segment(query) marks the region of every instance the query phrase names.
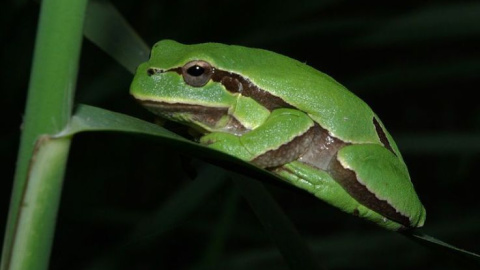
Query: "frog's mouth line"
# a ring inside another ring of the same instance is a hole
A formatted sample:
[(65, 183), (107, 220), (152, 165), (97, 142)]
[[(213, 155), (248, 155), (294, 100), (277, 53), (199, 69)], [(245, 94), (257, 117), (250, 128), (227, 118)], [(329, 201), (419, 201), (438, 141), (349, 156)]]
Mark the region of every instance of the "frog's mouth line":
[(195, 105), (184, 103), (171, 103), (158, 101), (148, 100), (137, 100), (141, 105), (150, 109), (156, 109), (160, 111), (179, 112), (198, 113), (208, 112), (214, 114), (224, 114), (228, 113), (228, 107), (212, 107), (199, 105)]
[(210, 107), (206, 106), (181, 103), (171, 103), (148, 100), (138, 100), (139, 103), (150, 111), (157, 115), (172, 121), (181, 122), (208, 130), (209, 132), (218, 131), (226, 132), (231, 134), (240, 135), (248, 131), (242, 123), (236, 119), (233, 115), (229, 114), (229, 107)]

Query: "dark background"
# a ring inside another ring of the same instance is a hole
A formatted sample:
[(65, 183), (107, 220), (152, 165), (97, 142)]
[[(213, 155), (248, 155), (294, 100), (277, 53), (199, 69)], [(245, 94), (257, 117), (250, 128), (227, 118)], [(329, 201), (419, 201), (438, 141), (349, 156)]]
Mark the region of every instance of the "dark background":
[[(296, 1), (289, 3), (274, 1), (124, 1), (113, 3), (149, 45), (167, 37), (187, 44), (212, 41), (270, 49), (302, 61), (332, 76), (368, 103), (380, 117), (396, 140), (409, 168), (413, 182), (427, 210), (426, 232), (460, 247), (478, 252), (480, 225), (478, 185), (478, 166), (480, 159), (480, 110), (477, 97), (480, 80), (480, 1), (402, 1), (395, 2), (349, 1)], [(192, 181), (191, 158), (152, 140), (123, 134), (96, 133), (79, 135), (74, 140), (67, 170), (51, 263), (51, 269), (110, 269), (200, 269), (203, 265), (208, 269), (288, 269), (284, 261), (247, 204), (228, 181), (182, 222), (159, 237), (149, 237), (156, 232), (147, 231), (134, 244), (121, 242), (138, 221), (149, 215), (179, 189)], [(425, 248), (397, 234), (386, 231), (335, 209), (305, 193), (286, 186), (265, 184), (327, 269), (355, 269), (425, 267), (445, 269), (469, 267), (460, 260)], [(2, 131), (0, 135), (2, 174), (0, 185), (0, 231), (3, 235), (14, 171), (38, 17), (39, 5), (30, 1), (6, 1), (0, 13), (0, 41)], [(77, 91), (77, 103), (84, 103), (139, 117), (151, 121), (152, 117), (135, 103), (127, 92), (132, 75), (92, 44), (84, 40)], [(212, 260), (206, 253), (214, 240), (212, 236), (223, 217), (226, 221), (226, 232)], [(121, 255), (112, 257), (111, 251), (123, 247)]]

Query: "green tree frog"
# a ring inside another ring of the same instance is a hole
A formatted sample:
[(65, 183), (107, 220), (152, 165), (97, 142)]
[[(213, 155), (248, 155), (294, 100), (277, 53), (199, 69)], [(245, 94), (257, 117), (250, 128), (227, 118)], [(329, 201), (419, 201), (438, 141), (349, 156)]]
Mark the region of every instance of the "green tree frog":
[(426, 212), (415, 191), (406, 166), (394, 141), (378, 117), (368, 105), (332, 78), (303, 63), (285, 56), (266, 50), (214, 43), (186, 45), (170, 40), (164, 40), (154, 44), (149, 61), (138, 67), (129, 92), (145, 107), (158, 116), (190, 126), (201, 134), (199, 142), (271, 171), (287, 182), (311, 193), (320, 199), (344, 211), (369, 220), (391, 230), (400, 230), (424, 226)]

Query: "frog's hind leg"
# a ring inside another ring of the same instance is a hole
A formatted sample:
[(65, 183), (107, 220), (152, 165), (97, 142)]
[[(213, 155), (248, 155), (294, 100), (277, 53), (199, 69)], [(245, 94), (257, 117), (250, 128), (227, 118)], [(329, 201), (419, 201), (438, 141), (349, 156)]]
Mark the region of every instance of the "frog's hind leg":
[(384, 217), (361, 204), (354, 198), (336, 181), (325, 171), (319, 169), (307, 164), (297, 161), (295, 161), (273, 169), (272, 171), (280, 176), (285, 181), (297, 187), (305, 190), (311, 193), (320, 199), (348, 213), (362, 217), (372, 221), (382, 226), (392, 230), (397, 230), (402, 227), (401, 225)]
[(422, 226), (425, 219), (425, 211), (417, 195), (411, 182), (406, 166), (401, 159), (396, 156), (392, 151), (378, 144), (357, 144), (346, 146), (339, 150), (336, 157), (332, 161), (327, 170), (332, 177), (354, 198), (361, 204), (366, 206), (376, 212), (407, 227), (418, 227)]

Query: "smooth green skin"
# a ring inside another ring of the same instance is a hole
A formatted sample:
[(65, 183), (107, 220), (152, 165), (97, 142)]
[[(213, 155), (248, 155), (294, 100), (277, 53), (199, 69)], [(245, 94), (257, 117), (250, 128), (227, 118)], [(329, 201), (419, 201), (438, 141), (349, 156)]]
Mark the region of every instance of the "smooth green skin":
[[(409, 217), (411, 227), (422, 227), (426, 214), (410, 180), (406, 166), (394, 141), (369, 106), (332, 78), (296, 60), (265, 50), (213, 43), (185, 45), (167, 39), (155, 44), (149, 61), (139, 66), (130, 89), (132, 95), (138, 100), (188, 104), (219, 108), (227, 108), (229, 113), (251, 131), (240, 136), (229, 133), (223, 129), (227, 121), (220, 121), (213, 127), (208, 127), (197, 122), (189, 112), (170, 113), (166, 114), (160, 110), (153, 112), (165, 118), (205, 130), (207, 134), (201, 138), (200, 142), (249, 162), (268, 151), (276, 149), (304, 132), (317, 123), (334, 137), (351, 144), (338, 151), (338, 159), (343, 166), (355, 172), (363, 185), (379, 199), (385, 200), (399, 212)], [(285, 165), (291, 173), (284, 171), (276, 172), (288, 182), (312, 193), (319, 198), (349, 213), (357, 211), (359, 216), (371, 220), (388, 229), (397, 230), (403, 226), (360, 204), (352, 197), (327, 173), (295, 161)], [(276, 109), (271, 112), (251, 98), (229, 92), (219, 83), (211, 81), (201, 87), (193, 87), (186, 84), (181, 75), (174, 72), (167, 72), (148, 77), (147, 69), (152, 67), (163, 70), (180, 67), (193, 60), (204, 60), (217, 69), (237, 74), (248, 79), (257, 86), (275, 96), (279, 97), (294, 107), (293, 109)], [(384, 147), (377, 134), (373, 121), (374, 116), (379, 121), (396, 156)]]

